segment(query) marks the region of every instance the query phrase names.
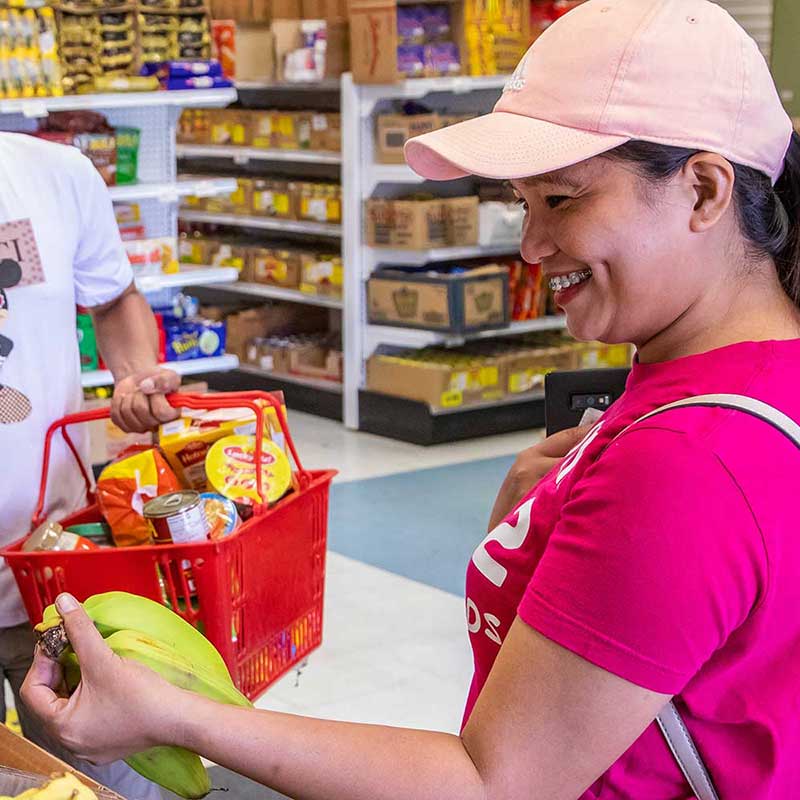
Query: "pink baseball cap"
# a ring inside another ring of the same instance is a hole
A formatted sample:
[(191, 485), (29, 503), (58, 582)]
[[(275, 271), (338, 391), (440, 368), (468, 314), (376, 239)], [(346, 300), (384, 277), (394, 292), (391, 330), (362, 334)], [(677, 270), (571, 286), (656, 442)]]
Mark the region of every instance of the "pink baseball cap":
[(633, 139), (718, 153), (734, 163), (759, 169), (775, 182), (781, 174), (792, 133), (792, 123), (782, 105), (766, 62), (754, 41), (722, 7), (707, 0), (588, 0), (551, 25), (533, 44), (514, 71), (492, 113), (414, 138), (405, 143), (406, 162), (424, 178), (444, 180), (473, 175), (498, 179), (523, 178), (563, 168), (608, 151)]

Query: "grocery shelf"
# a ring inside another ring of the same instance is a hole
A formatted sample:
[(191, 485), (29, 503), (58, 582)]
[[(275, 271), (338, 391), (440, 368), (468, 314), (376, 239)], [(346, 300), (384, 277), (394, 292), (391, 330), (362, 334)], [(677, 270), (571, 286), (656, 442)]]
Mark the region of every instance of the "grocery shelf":
[(334, 91), (338, 92), (340, 88), (340, 81), (338, 77), (334, 77), (312, 82), (260, 81), (240, 81), (236, 82), (236, 89), (242, 91)]
[(195, 211), (180, 209), (179, 214), (180, 219), (187, 222), (207, 223), (249, 228), (255, 228), (278, 231), (288, 233), (297, 233), (338, 238), (342, 236), (342, 226), (338, 224), (290, 220), (276, 218), (248, 216), (236, 214)]
[(253, 160), (276, 162), (334, 164), (341, 164), (341, 154), (336, 152), (307, 150), (298, 150), (219, 145), (177, 144), (176, 149), (177, 158), (214, 158), (231, 159), (238, 164), (243, 164)]
[(519, 255), (519, 242), (497, 243), (499, 244), (432, 248), (424, 250), (420, 250), (374, 247), (368, 248), (373, 266), (378, 264), (420, 266), (430, 263), (485, 257)]
[[(184, 361), (169, 362), (162, 365), (165, 369), (173, 370), (181, 376), (233, 370), (237, 368), (239, 364), (238, 356), (225, 354), (221, 356), (208, 358), (201, 358)], [(111, 385), (114, 381), (111, 372), (107, 370), (98, 370), (89, 372), (82, 372), (81, 380), (83, 388), (92, 388)]]
[(455, 334), (386, 325), (367, 325), (366, 342), (369, 351), (381, 344), (395, 345), (400, 347), (419, 348), (433, 345), (458, 346), (468, 341), (552, 330), (562, 330), (566, 328), (566, 318), (562, 315), (550, 315), (531, 320), (513, 322), (504, 327), (477, 331), (463, 334)]
[(208, 197), (235, 192), (237, 185), (236, 178), (184, 178), (171, 182), (147, 182), (109, 187), (109, 192), (113, 201), (138, 201), (150, 199), (154, 199), (165, 203), (176, 202), (179, 198), (189, 196)]
[(235, 267), (206, 267), (181, 265), (180, 272), (140, 276), (136, 278), (136, 285), (140, 292), (149, 293), (171, 288), (181, 288), (185, 286), (204, 286), (225, 284), (234, 282), (238, 280), (239, 272)]
[(412, 170), (407, 164), (385, 164), (375, 163), (365, 168), (365, 173), (366, 177), (371, 183), (373, 187), (381, 183), (404, 183), (415, 184), (424, 182), (425, 179)]
[(207, 379), (211, 389), (215, 391), (237, 391), (258, 389), (265, 391), (283, 391), (289, 411), (301, 411), (341, 422), (343, 415), (342, 385), (336, 383), (268, 372), (253, 366), (244, 364), (239, 368), (228, 372), (209, 375)]
[(427, 403), (361, 389), (358, 396), (359, 410), (359, 430), (416, 444), (426, 446), (479, 437), (544, 427), (544, 395), (541, 391), (518, 395), (489, 403), (469, 405), (443, 411), (432, 411)]
[(139, 108), (150, 106), (193, 107), (225, 107), (237, 99), (236, 89), (230, 88), (218, 89), (114, 93), (70, 95), (60, 97), (4, 99), (0, 101), (0, 114), (20, 114), (30, 118), (45, 117), (50, 111), (79, 110), (103, 110)]
[(265, 370), (255, 365), (245, 364), (240, 364), (238, 370), (255, 376), (271, 378), (295, 385), (331, 392), (342, 395), (342, 386), (340, 383), (298, 375), (293, 375)]
[(391, 84), (373, 85), (359, 85), (361, 104), (361, 115), (365, 117), (371, 115), (377, 102), (386, 99), (420, 99), (434, 92), (446, 92), (459, 95), (482, 90), (502, 90), (509, 76), (505, 75), (495, 75), (491, 76), (460, 76), (408, 79)]
[(263, 284), (238, 281), (230, 285), (220, 287), (223, 291), (268, 299), (280, 300), (302, 304), (319, 306), (337, 309), (342, 309), (343, 303), (341, 298), (315, 294), (309, 294), (296, 290)]

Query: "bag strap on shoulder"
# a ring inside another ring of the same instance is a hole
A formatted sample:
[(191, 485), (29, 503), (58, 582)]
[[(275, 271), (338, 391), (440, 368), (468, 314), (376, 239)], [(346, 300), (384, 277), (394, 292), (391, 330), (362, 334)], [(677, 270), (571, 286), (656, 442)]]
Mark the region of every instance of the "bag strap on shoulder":
[[(714, 785), (691, 735), (673, 702), (669, 702), (657, 717), (656, 722), (684, 776), (698, 800), (720, 800)], [(747, 396), (732, 394), (707, 394), (683, 399), (663, 406), (639, 418), (620, 433), (624, 433), (636, 424), (671, 410), (689, 407), (715, 407), (741, 411), (764, 421), (780, 432), (800, 449), (800, 425), (782, 412), (766, 403)]]

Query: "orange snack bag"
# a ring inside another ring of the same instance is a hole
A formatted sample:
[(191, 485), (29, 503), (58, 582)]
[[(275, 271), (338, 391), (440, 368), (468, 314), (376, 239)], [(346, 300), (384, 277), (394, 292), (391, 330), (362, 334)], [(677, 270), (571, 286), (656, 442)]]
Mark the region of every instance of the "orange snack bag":
[(103, 470), (97, 482), (97, 497), (101, 512), (110, 526), (115, 544), (119, 547), (151, 544), (151, 531), (142, 513), (144, 504), (158, 496), (181, 489), (179, 481), (161, 453), (156, 449), (131, 448), (121, 454), (120, 458)]

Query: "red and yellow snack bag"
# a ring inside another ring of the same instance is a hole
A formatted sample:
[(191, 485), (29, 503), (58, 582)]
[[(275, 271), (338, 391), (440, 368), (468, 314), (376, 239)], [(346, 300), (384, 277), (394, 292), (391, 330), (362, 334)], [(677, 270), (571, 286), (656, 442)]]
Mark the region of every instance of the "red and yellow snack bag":
[(182, 487), (174, 473), (160, 452), (155, 448), (142, 449), (138, 447), (123, 452), (119, 458), (103, 470), (97, 483), (97, 498), (102, 513), (111, 528), (115, 544), (121, 547), (148, 544), (152, 543), (150, 529), (142, 513), (144, 504), (158, 496), (178, 490)]

